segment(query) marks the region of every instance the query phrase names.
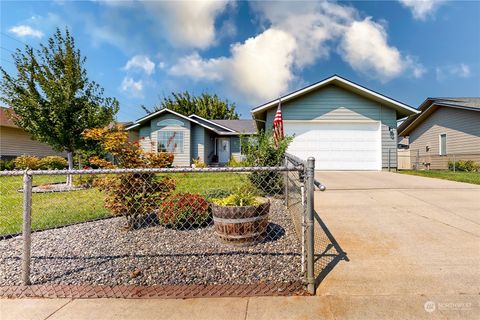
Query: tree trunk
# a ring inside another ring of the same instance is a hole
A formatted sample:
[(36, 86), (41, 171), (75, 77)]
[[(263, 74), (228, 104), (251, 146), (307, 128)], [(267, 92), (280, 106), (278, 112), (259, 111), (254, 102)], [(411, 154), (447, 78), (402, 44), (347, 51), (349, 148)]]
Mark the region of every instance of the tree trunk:
[[(67, 151), (68, 168), (69, 170), (73, 170), (73, 152), (71, 151)], [(68, 176), (67, 174), (67, 180), (66, 182), (67, 186), (71, 187), (73, 184), (73, 176), (69, 174)]]

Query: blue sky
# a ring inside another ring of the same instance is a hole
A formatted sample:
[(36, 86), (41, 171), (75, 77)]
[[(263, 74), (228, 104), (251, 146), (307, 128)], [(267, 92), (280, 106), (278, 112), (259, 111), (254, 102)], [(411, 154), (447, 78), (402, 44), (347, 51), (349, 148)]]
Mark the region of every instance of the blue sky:
[(305, 1), (259, 2), (200, 1), (192, 2), (90, 1), (1, 1), (1, 64), (9, 73), (14, 71), (10, 52), (26, 43), (36, 47), (53, 33), (56, 27), (68, 26), (82, 52), (86, 56), (89, 77), (102, 85), (107, 95), (116, 97), (120, 102), (119, 121), (133, 120), (144, 115), (141, 105), (151, 107), (170, 92), (188, 90), (198, 94), (204, 91), (214, 93), (235, 103), (243, 118), (248, 118), (252, 107), (329, 76), (335, 73), (415, 107), (428, 96), (480, 96), (480, 3), (475, 1), (424, 1), (401, 0), (397, 1), (374, 1), (324, 2)]

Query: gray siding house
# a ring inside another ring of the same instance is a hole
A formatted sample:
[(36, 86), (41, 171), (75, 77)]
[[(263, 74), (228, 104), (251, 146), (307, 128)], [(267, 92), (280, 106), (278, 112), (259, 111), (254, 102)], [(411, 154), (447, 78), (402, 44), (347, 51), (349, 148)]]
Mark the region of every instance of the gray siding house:
[(251, 135), (256, 133), (256, 128), (253, 120), (208, 120), (196, 115), (185, 116), (165, 108), (139, 119), (125, 129), (129, 131), (130, 140), (138, 141), (143, 150), (151, 152), (172, 152), (174, 156), (174, 166), (187, 167), (193, 163), (194, 158), (208, 165), (225, 164), (232, 158), (241, 159), (240, 135)]
[[(295, 137), (289, 148), (289, 152), (304, 159), (312, 155), (316, 160), (316, 168), (320, 170), (381, 170), (385, 168), (395, 168), (397, 164), (397, 120), (410, 115), (418, 113), (416, 109), (393, 99), (359, 85), (337, 75), (328, 78), (309, 86), (281, 97), (281, 108), (284, 121), (285, 133)], [(278, 99), (253, 108), (252, 113), (258, 128), (267, 130), (272, 128), (273, 119), (279, 103)]]
[(399, 126), (399, 135), (405, 138), (409, 144), (411, 162), (420, 166), (420, 168), (441, 169), (448, 169), (448, 160), (453, 160), (454, 155), (457, 160), (473, 160), (480, 163), (480, 98), (428, 98), (420, 105), (419, 109), (421, 113), (409, 118)]

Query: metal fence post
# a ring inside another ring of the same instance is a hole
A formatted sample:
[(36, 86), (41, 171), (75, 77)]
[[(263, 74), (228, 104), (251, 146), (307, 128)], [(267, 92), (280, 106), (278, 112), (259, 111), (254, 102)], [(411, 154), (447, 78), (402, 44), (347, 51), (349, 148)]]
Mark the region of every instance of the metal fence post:
[(391, 150), (389, 147), (388, 152), (388, 170), (390, 173), (391, 169)]
[[(288, 188), (288, 184), (289, 176), (288, 177), (289, 172), (287, 170), (284, 174), (285, 194), (285, 205), (288, 209), (289, 203), (289, 196), (288, 192), (289, 192)], [(287, 167), (288, 167), (288, 158), (286, 155), (284, 161), (284, 166)]]
[(417, 155), (416, 159), (417, 157), (416, 161), (417, 165), (416, 166), (416, 170), (419, 170), (419, 161), (420, 163), (419, 154), (419, 149), (417, 149)]
[(31, 224), (32, 202), (32, 176), (28, 169), (24, 171), (23, 180), (23, 219), (22, 232), (23, 244), (22, 267), (22, 281), (24, 285), (30, 285), (31, 283), (30, 279), (31, 257)]
[(314, 256), (314, 178), (315, 160), (312, 156), (307, 159), (306, 176), (306, 197), (307, 195), (306, 204), (306, 235), (307, 257), (307, 282), (308, 284), (307, 289), (309, 293), (314, 294), (315, 292), (314, 262), (315, 257)]
[(456, 165), (455, 158), (455, 154), (453, 154), (453, 172), (456, 172)]

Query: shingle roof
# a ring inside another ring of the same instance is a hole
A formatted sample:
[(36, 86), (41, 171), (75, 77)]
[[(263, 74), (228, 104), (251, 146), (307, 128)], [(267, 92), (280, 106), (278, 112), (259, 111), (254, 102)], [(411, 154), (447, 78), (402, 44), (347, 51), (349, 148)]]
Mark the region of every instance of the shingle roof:
[(12, 109), (4, 107), (0, 107), (0, 126), (16, 128), (18, 128), (18, 126), (14, 124), (15, 123), (11, 120), (11, 116), (15, 114), (14, 113)]
[(443, 103), (451, 105), (468, 107), (475, 108), (480, 108), (480, 97), (439, 97), (435, 98), (429, 98), (432, 99), (434, 103)]
[(251, 120), (242, 119), (238, 120), (209, 120), (220, 125), (228, 128), (240, 133), (248, 134), (252, 134), (257, 133), (257, 129), (254, 120)]

